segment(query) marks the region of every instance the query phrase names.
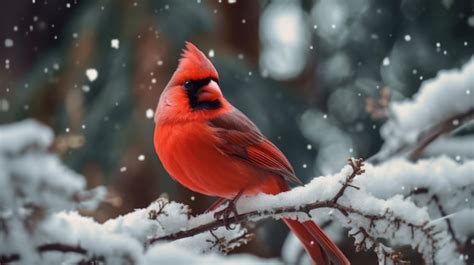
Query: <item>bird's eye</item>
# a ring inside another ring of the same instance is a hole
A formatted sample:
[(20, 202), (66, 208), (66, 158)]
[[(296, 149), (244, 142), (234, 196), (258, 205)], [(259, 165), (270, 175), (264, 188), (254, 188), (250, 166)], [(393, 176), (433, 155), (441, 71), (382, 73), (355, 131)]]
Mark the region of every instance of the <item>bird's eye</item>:
[(193, 83), (192, 82), (188, 80), (189, 81), (185, 81), (184, 86), (186, 89), (191, 89), (193, 87)]

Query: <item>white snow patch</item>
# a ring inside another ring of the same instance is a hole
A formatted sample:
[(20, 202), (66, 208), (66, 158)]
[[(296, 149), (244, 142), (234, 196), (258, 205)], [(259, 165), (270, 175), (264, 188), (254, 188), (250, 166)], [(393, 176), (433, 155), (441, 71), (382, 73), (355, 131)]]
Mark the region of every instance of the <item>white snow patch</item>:
[(382, 153), (390, 152), (398, 149), (403, 146), (415, 143), (422, 132), (455, 115), (465, 113), (470, 110), (474, 109), (474, 93), (467, 93), (474, 85), (474, 57), (460, 69), (446, 70), (440, 71), (436, 77), (432, 79), (424, 81), (419, 90), (411, 99), (391, 103), (389, 107), (390, 113), (390, 119), (381, 127), (381, 134), (385, 141), (382, 151)]

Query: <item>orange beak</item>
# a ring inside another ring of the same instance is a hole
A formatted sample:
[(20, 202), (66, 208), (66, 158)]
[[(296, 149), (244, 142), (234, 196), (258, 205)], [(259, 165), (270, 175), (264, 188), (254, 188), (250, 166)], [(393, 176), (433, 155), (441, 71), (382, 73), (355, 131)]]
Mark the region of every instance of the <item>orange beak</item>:
[(223, 96), (219, 86), (218, 85), (214, 80), (211, 80), (210, 83), (200, 88), (197, 97), (198, 102), (211, 102), (216, 100)]

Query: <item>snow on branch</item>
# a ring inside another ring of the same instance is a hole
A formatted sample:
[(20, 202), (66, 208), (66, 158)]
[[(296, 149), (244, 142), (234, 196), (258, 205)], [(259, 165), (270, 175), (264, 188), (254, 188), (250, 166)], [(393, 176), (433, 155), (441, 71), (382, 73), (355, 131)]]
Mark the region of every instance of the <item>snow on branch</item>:
[(55, 155), (48, 152), (54, 139), (51, 130), (31, 119), (14, 124), (0, 126), (0, 264), (101, 264), (149, 264), (166, 263), (179, 252), (184, 262), (189, 261), (206, 263), (211, 262), (222, 264), (233, 263), (237, 260), (257, 262), (261, 260), (255, 257), (240, 256), (226, 260), (215, 254), (204, 256), (198, 254), (215, 250), (228, 251), (250, 239), (248, 232), (239, 226), (231, 231), (222, 228), (187, 239), (165, 244), (158, 244), (152, 247), (146, 247), (149, 236), (173, 233), (188, 223), (189, 210), (185, 205), (160, 199), (153, 203), (147, 208), (138, 210), (100, 224), (91, 218), (82, 216), (75, 211), (82, 209), (93, 210), (105, 196), (105, 189), (101, 187), (88, 191), (84, 190), (85, 186), (84, 178), (65, 167)]
[(407, 99), (403, 101), (391, 103), (389, 107), (389, 120), (385, 123), (381, 129), (381, 134), (385, 141), (383, 148), (378, 154), (375, 161), (383, 161), (397, 154), (403, 154), (412, 159), (418, 158), (423, 152), (428, 145), (439, 137), (465, 125), (474, 119), (474, 57), (459, 70), (444, 70), (439, 72), (436, 78), (425, 81), (412, 99)]
[(419, 207), (427, 207), (430, 215), (433, 220), (443, 224), (460, 250), (468, 237), (474, 235), (474, 227), (468, 216), (474, 216), (474, 203), (473, 199), (474, 189), (474, 161), (472, 160), (461, 163), (452, 160), (446, 157), (439, 157), (426, 160), (421, 160), (416, 163), (412, 163), (403, 159), (397, 159), (391, 160), (377, 166), (367, 165), (367, 173), (356, 180), (355, 184), (363, 187), (375, 197), (385, 199), (395, 196), (402, 196), (411, 200)]
[[(455, 244), (449, 234), (443, 227), (433, 223), (426, 208), (417, 206), (408, 198), (398, 195), (384, 199), (376, 198), (365, 189), (365, 185), (357, 186), (356, 175), (363, 173), (361, 160), (349, 160), (349, 165), (336, 175), (316, 178), (303, 187), (298, 187), (290, 191), (276, 195), (260, 195), (250, 198), (244, 198), (236, 204), (239, 214), (230, 220), (231, 223), (240, 223), (248, 221), (257, 221), (261, 219), (271, 217), (275, 218), (288, 217), (300, 220), (307, 220), (318, 214), (318, 209), (329, 208), (334, 210), (331, 214), (333, 219), (338, 221), (349, 230), (349, 235), (354, 238), (357, 251), (373, 249), (378, 255), (380, 264), (400, 264), (404, 262), (401, 254), (393, 248), (408, 245), (420, 253), (427, 264), (445, 264), (449, 261), (456, 260), (459, 255), (455, 249)], [(222, 220), (213, 220), (212, 213), (208, 213), (190, 218), (188, 227), (176, 233), (152, 238), (150, 244), (162, 240), (170, 240), (183, 238), (226, 225)], [(391, 245), (383, 244), (381, 239), (388, 241)]]
[[(220, 264), (252, 262), (277, 262), (249, 256), (236, 255), (225, 259), (215, 252), (227, 252), (251, 240), (253, 236), (242, 226), (247, 222), (254, 222), (267, 218), (291, 218), (301, 220), (315, 219), (318, 215), (326, 215), (348, 229), (350, 237), (354, 238), (356, 250), (374, 250), (381, 264), (401, 264), (405, 263), (400, 247), (409, 246), (421, 255), (426, 264), (463, 264), (458, 251), (473, 232), (468, 220), (472, 215), (472, 198), (474, 181), (469, 172), (473, 171), (474, 161), (460, 165), (447, 158), (420, 161), (416, 164), (402, 160), (393, 160), (377, 166), (364, 165), (362, 160), (349, 159), (348, 164), (337, 174), (313, 179), (309, 184), (278, 195), (258, 195), (254, 197), (245, 197), (237, 202), (238, 215), (226, 221), (214, 219), (214, 211), (191, 217), (188, 206), (161, 198), (146, 207), (100, 224), (88, 217), (82, 216), (76, 211), (84, 207), (92, 210), (104, 196), (104, 188), (86, 191), (83, 177), (64, 167), (57, 157), (49, 152), (48, 148), (53, 140), (50, 130), (33, 121), (25, 121), (12, 125), (0, 126), (0, 240), (0, 264), (19, 262), (29, 264), (37, 262), (52, 264), (66, 263), (71, 264), (148, 264), (165, 263), (176, 259), (179, 253), (182, 263), (202, 263), (216, 262)], [(230, 222), (234, 230), (225, 229)]]

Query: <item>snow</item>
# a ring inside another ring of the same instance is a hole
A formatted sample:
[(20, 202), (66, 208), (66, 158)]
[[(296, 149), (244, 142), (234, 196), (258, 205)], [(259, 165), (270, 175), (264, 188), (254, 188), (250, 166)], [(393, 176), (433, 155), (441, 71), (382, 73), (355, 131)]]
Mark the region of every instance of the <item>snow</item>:
[(86, 93), (88, 93), (90, 91), (90, 87), (86, 85), (83, 85), (82, 87), (82, 91)]
[[(22, 264), (76, 264), (85, 259), (89, 259), (94, 257), (105, 260), (107, 264), (137, 264), (142, 265), (172, 262), (176, 264), (208, 264), (212, 262), (222, 264), (281, 264), (275, 260), (264, 260), (248, 255), (237, 255), (225, 258), (218, 253), (219, 245), (213, 243), (213, 236), (208, 232), (169, 243), (164, 241), (147, 248), (148, 240), (151, 236), (161, 236), (181, 231), (191, 225), (188, 206), (161, 198), (146, 207), (107, 221), (101, 224), (89, 217), (82, 216), (76, 211), (80, 209), (94, 210), (105, 197), (105, 188), (101, 187), (86, 191), (84, 178), (64, 166), (56, 156), (47, 151), (53, 140), (53, 134), (50, 129), (33, 120), (26, 120), (12, 125), (0, 125), (0, 222), (0, 242), (8, 242), (8, 244), (0, 244), (0, 257), (9, 256), (14, 253), (20, 255)], [(47, 244), (58, 244), (80, 249), (86, 254), (52, 251), (37, 252), (37, 247)], [(234, 230), (218, 229), (212, 233), (221, 238), (233, 239), (247, 232), (239, 226)], [(247, 241), (238, 240), (233, 243), (229, 242), (224, 246), (230, 250)], [(206, 214), (204, 220), (209, 221), (213, 219), (212, 214)]]
[(215, 51), (212, 49), (210, 49), (208, 53), (208, 55), (211, 59), (212, 58), (215, 56)]
[(0, 111), (5, 112), (6, 112), (10, 109), (10, 105), (8, 100), (3, 98), (1, 99), (0, 100)]
[[(409, 198), (420, 207), (427, 207), (432, 220), (436, 220), (442, 217), (438, 207), (441, 205), (446, 215), (452, 215), (449, 218), (458, 225), (454, 226), (457, 236), (465, 240), (467, 235), (474, 235), (474, 228), (471, 222), (472, 219), (466, 218), (466, 214), (472, 214), (472, 208), (474, 208), (474, 202), (471, 195), (474, 194), (474, 160), (470, 160), (463, 163), (460, 163), (448, 157), (443, 156), (426, 160), (421, 160), (416, 163), (412, 163), (402, 159), (396, 159), (388, 161), (376, 167), (369, 165), (366, 168), (366, 174), (361, 176), (356, 180), (355, 185), (363, 186), (370, 193), (379, 198), (388, 198), (401, 195)], [(431, 199), (436, 195), (438, 201), (438, 205)], [(397, 187), (404, 187), (404, 189), (397, 189)], [(446, 225), (442, 221), (440, 225)], [(417, 190), (421, 193), (416, 195)]]
[(467, 23), (470, 27), (474, 27), (474, 15), (472, 16), (471, 16), (467, 19)]
[(474, 159), (474, 136), (465, 135), (467, 136), (459, 136), (454, 138), (452, 137), (442, 137), (435, 141), (426, 148), (424, 152), (426, 156), (433, 156), (446, 155), (450, 157), (459, 157), (460, 159), (465, 158)]
[(152, 119), (154, 117), (154, 113), (153, 109), (149, 108), (148, 110), (147, 108), (145, 115), (146, 113), (146, 118), (148, 119)]
[[(446, 157), (442, 157), (420, 161), (415, 164), (403, 159), (390, 160), (378, 166), (374, 166), (369, 164), (365, 166), (366, 172), (360, 176), (356, 177), (354, 183), (361, 190), (347, 189), (346, 194), (339, 199), (341, 203), (370, 215), (387, 214), (387, 220), (373, 222), (371, 226), (367, 229), (368, 221), (357, 214), (351, 213), (347, 218), (337, 212), (330, 214), (322, 210), (314, 210), (310, 212), (312, 216), (324, 215), (350, 229), (349, 235), (357, 232), (359, 227), (365, 227), (374, 237), (386, 239), (390, 246), (410, 245), (414, 248), (419, 247), (424, 257), (430, 260), (430, 256), (434, 252), (435, 262), (443, 264), (454, 264), (458, 261), (454, 243), (447, 233), (447, 227), (435, 203), (428, 203), (435, 194), (453, 224), (454, 230), (458, 239), (463, 242), (469, 238), (474, 232), (471, 221), (474, 213), (472, 209), (474, 205), (471, 199), (474, 192), (474, 160), (460, 164)], [(336, 175), (317, 178), (303, 188), (296, 188), (287, 194), (297, 191), (293, 196), (280, 195), (276, 197), (286, 196), (277, 201), (273, 198), (261, 203), (252, 200), (252, 204), (281, 206), (288, 205), (300, 205), (316, 200), (329, 199), (328, 194), (334, 194), (335, 182), (349, 173), (346, 168)], [(428, 238), (421, 229), (414, 232), (405, 223), (409, 222), (421, 226), (426, 223), (434, 227), (434, 231), (444, 231), (435, 236), (437, 241), (435, 248), (431, 248)], [(285, 260), (290, 262), (295, 259), (295, 244), (300, 245), (296, 241), (285, 243), (284, 254)], [(398, 228), (392, 227), (388, 221), (398, 219), (403, 221)], [(429, 189), (426, 194), (413, 195), (415, 191)], [(307, 216), (295, 215), (298, 219), (307, 220)], [(355, 236), (356, 243), (364, 238)]]
[(85, 186), (84, 179), (64, 166), (55, 155), (48, 154), (47, 150), (53, 139), (52, 131), (32, 120), (27, 120), (11, 125), (0, 125), (0, 219), (3, 225), (0, 231), (0, 242), (10, 242), (6, 245), (0, 244), (0, 253), (9, 253), (16, 249), (23, 258), (23, 262), (27, 264), (33, 264), (38, 257), (34, 249), (35, 240), (30, 238), (30, 231), (38, 226), (43, 216), (47, 216), (57, 211), (65, 209), (73, 209), (79, 206), (72, 198), (79, 196), (81, 191)]
[(92, 82), (96, 80), (98, 76), (98, 72), (97, 70), (93, 68), (90, 68), (86, 70), (86, 75), (90, 82)]
[[(154, 264), (171, 262), (178, 264), (281, 264), (275, 260), (258, 258), (248, 255), (233, 255), (225, 258), (219, 253), (231, 250), (247, 242), (247, 230), (237, 224), (234, 230), (228, 230), (223, 227), (173, 241), (159, 241), (151, 245), (149, 240), (196, 228), (214, 221), (214, 212), (191, 216), (187, 205), (161, 198), (151, 203), (147, 208), (139, 209), (101, 224), (89, 217), (81, 216), (77, 211), (81, 209), (93, 210), (105, 196), (105, 188), (101, 187), (87, 191), (83, 177), (64, 166), (56, 156), (47, 151), (54, 138), (51, 130), (31, 119), (13, 124), (0, 126), (0, 219), (4, 225), (0, 229), (0, 242), (10, 242), (0, 245), (0, 256), (13, 253), (20, 254), (23, 263), (31, 264), (40, 261), (45, 264), (77, 263), (87, 257), (100, 257), (112, 265), (128, 261), (135, 264)], [(348, 187), (336, 203), (348, 210), (347, 215), (323, 205), (313, 209), (309, 213), (299, 212), (275, 214), (275, 210), (285, 207), (297, 209), (301, 206), (332, 200), (353, 171), (352, 167), (346, 166), (336, 174), (314, 178), (310, 183), (276, 195), (261, 194), (253, 197), (244, 197), (237, 202), (237, 210), (240, 214), (253, 213), (248, 219), (255, 221), (270, 217), (320, 221), (333, 220), (348, 230), (356, 245), (374, 246), (379, 259), (383, 261), (383, 251), (391, 251), (395, 247), (407, 245), (420, 252), (428, 263), (451, 264), (462, 264), (454, 242), (447, 230), (446, 219), (452, 220), (457, 240), (466, 241), (474, 232), (471, 222), (474, 212), (474, 198), (474, 161), (470, 160), (460, 163), (448, 157), (439, 157), (419, 161), (415, 164), (401, 158), (389, 160), (379, 165), (366, 165), (364, 174), (357, 176), (352, 184), (358, 188)], [(36, 250), (39, 245), (57, 243), (80, 247), (86, 254), (46, 252), (39, 254)], [(285, 261), (295, 260), (297, 240), (289, 239), (283, 252)], [(439, 211), (439, 206), (443, 207), (446, 216)], [(361, 231), (365, 231), (370, 237), (366, 238)], [(438, 205), (433, 199), (436, 195)]]
[(119, 49), (119, 44), (120, 44), (118, 39), (112, 39), (111, 42), (111, 47), (115, 49)]
[(52, 142), (53, 138), (53, 133), (49, 130), (41, 130), (45, 127), (37, 122), (33, 120), (26, 120), (10, 125), (0, 125), (0, 151), (2, 154), (9, 153), (15, 153), (30, 146), (36, 145), (35, 146), (40, 149), (44, 149), (48, 147)]
[(199, 255), (186, 249), (177, 248), (168, 244), (159, 244), (159, 245), (152, 247), (147, 253), (145, 257), (148, 264), (181, 264), (185, 265), (189, 264), (204, 265), (212, 264), (235, 265), (246, 264), (251, 265), (266, 264), (270, 264), (274, 265), (283, 263), (276, 260), (266, 260), (243, 254), (230, 256), (225, 258), (216, 254)]
[(8, 38), (6, 39), (5, 39), (4, 43), (5, 47), (9, 48), (12, 47), (13, 47), (14, 43), (14, 41), (12, 39)]
[(461, 69), (445, 70), (440, 71), (436, 77), (432, 79), (424, 81), (419, 90), (411, 99), (391, 103), (389, 108), (390, 112), (390, 119), (381, 127), (381, 134), (385, 141), (382, 153), (391, 153), (405, 146), (414, 144), (423, 132), (444, 121), (456, 115), (465, 113), (474, 109), (474, 94), (468, 92), (474, 87), (474, 58), (471, 58)]

